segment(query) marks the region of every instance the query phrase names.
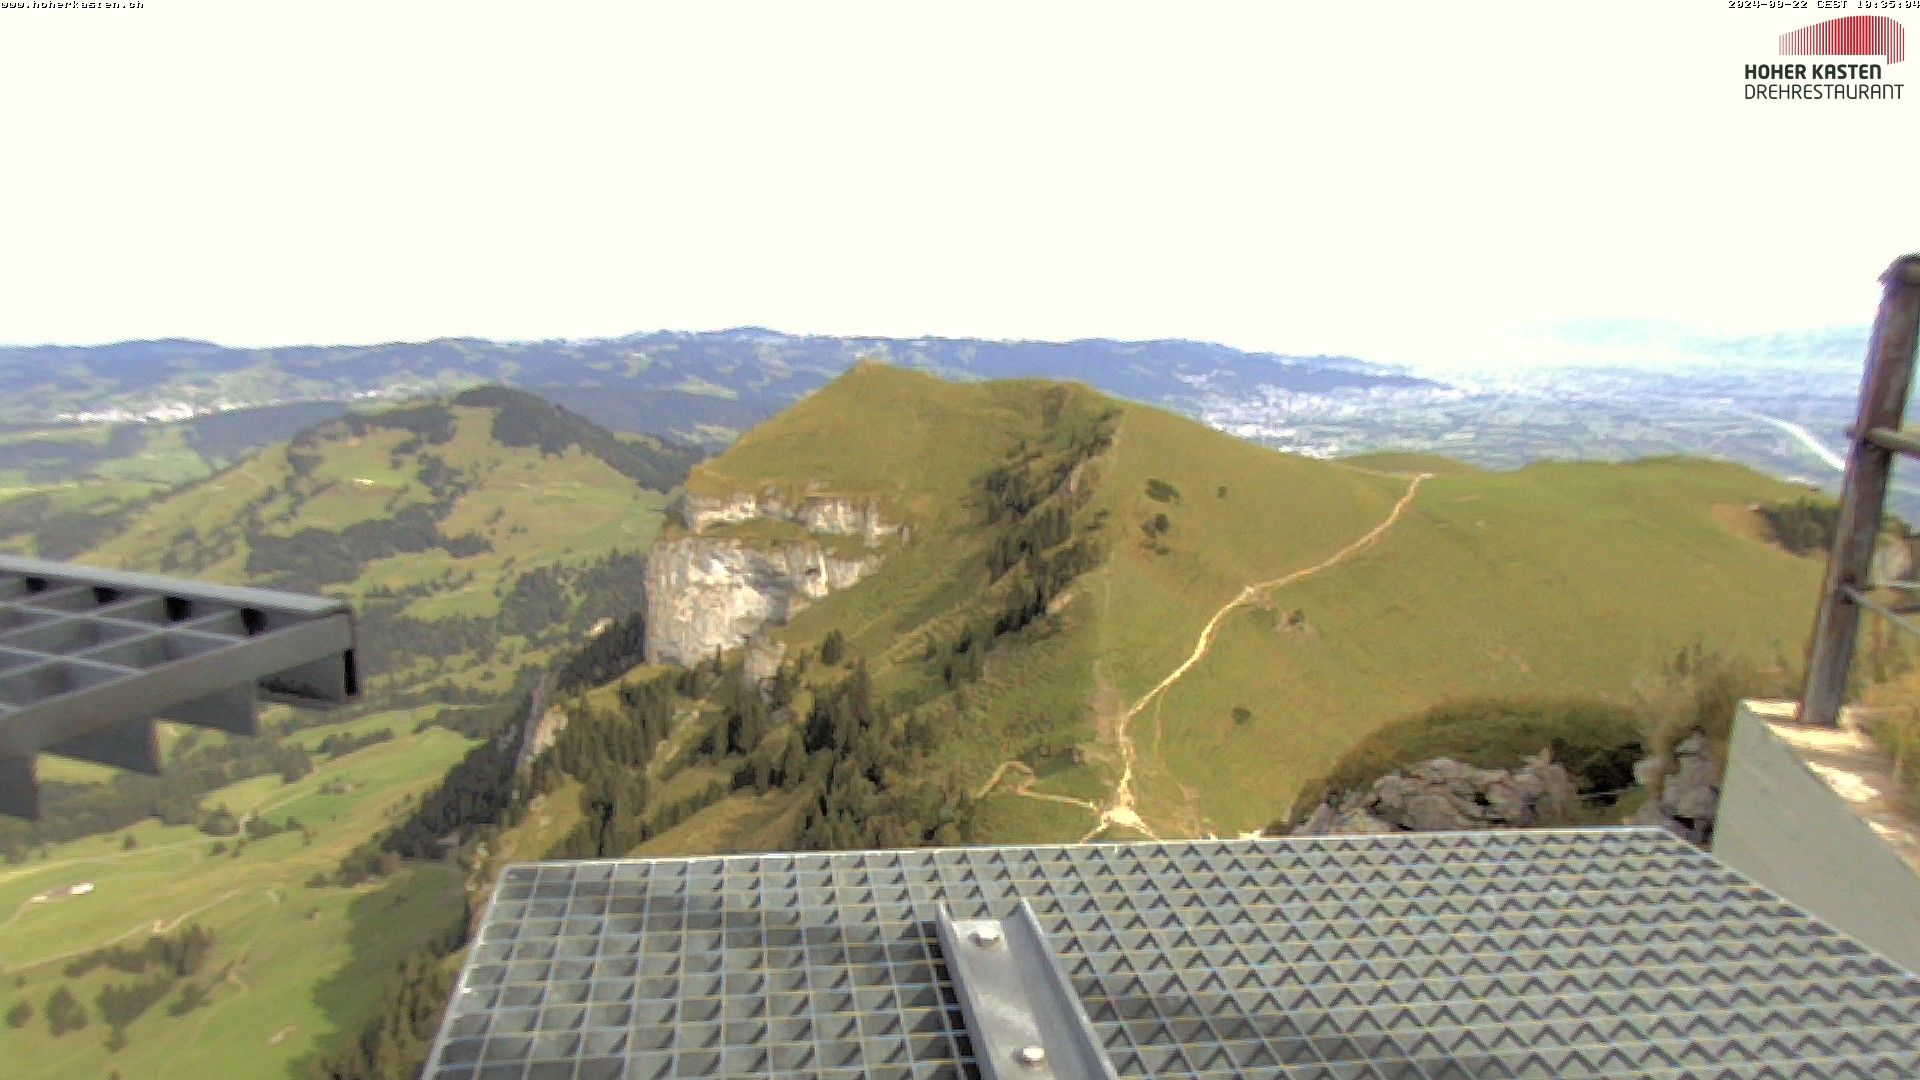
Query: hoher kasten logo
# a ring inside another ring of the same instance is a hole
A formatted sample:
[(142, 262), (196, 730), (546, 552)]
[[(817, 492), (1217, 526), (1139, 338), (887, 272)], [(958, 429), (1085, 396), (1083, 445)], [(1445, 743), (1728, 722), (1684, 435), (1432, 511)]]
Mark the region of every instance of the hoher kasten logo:
[(1778, 53), (1783, 56), (1881, 56), (1890, 64), (1902, 62), (1904, 52), (1904, 30), (1900, 23), (1891, 18), (1882, 16), (1854, 16), (1832, 19), (1781, 35)]
[(1782, 34), (1778, 40), (1778, 55), (1796, 57), (1878, 57), (1886, 63), (1836, 62), (1814, 63), (1752, 63), (1745, 65), (1745, 97), (1749, 100), (1902, 100), (1904, 84), (1887, 81), (1883, 69), (1904, 59), (1904, 29), (1898, 21), (1885, 16), (1851, 16), (1828, 20)]

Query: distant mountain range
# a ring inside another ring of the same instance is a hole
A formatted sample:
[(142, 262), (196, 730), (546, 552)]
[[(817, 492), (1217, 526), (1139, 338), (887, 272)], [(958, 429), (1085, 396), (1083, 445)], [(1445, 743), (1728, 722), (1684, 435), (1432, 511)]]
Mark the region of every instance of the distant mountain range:
[[(794, 335), (756, 328), (703, 332), (650, 332), (605, 339), (505, 342), (453, 337), (420, 343), (242, 349), (184, 339), (106, 345), (0, 347), (0, 491), (99, 476), (142, 481), (186, 479), (343, 412), (485, 384), (518, 386), (616, 431), (652, 433), (714, 452), (867, 357), (953, 379), (1049, 378), (1082, 381), (1107, 394), (1184, 413), (1252, 442), (1317, 458), (1379, 451), (1436, 452), (1492, 469), (1558, 459), (1622, 460), (1670, 453), (1720, 457), (1833, 489), (1838, 476), (1829, 463), (1852, 416), (1867, 336), (1864, 327), (1719, 338), (1661, 322), (1599, 320), (1542, 328), (1544, 367), (1413, 369), (1340, 356), (1255, 352), (1190, 340), (1050, 342)], [(1920, 494), (1902, 487), (1894, 497), (1900, 513), (1920, 518)]]
[(1405, 371), (1347, 357), (1278, 355), (1181, 340), (1130, 342), (1095, 339), (1059, 343), (962, 339), (801, 336), (748, 328), (704, 333), (659, 332), (579, 341), (505, 342), (447, 338), (423, 343), (242, 349), (189, 340), (163, 340), (96, 346), (0, 346), (0, 425), (44, 425), (50, 417), (70, 422), (183, 419), (198, 414), (308, 402), (351, 402), (420, 396), (482, 383), (504, 383), (528, 389), (612, 428), (658, 433), (714, 446), (772, 415), (865, 357), (961, 379), (1040, 377), (1077, 380), (1130, 399), (1192, 411), (1205, 393), (1250, 394), (1265, 386), (1297, 393), (1438, 386)]

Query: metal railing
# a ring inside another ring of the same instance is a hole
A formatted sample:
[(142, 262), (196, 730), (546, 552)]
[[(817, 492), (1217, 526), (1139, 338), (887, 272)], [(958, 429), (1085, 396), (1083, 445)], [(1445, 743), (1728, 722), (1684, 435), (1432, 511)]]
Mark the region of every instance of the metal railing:
[(1800, 720), (1813, 725), (1836, 726), (1843, 702), (1862, 609), (1879, 614), (1897, 628), (1920, 638), (1920, 627), (1868, 595), (1886, 584), (1869, 580), (1875, 547), (1881, 531), (1894, 454), (1920, 457), (1920, 430), (1903, 429), (1903, 417), (1914, 373), (1916, 345), (1920, 343), (1920, 253), (1898, 258), (1880, 279), (1885, 288), (1872, 333), (1855, 424), (1848, 429), (1850, 447), (1820, 604), (1807, 654), (1806, 677), (1800, 704)]

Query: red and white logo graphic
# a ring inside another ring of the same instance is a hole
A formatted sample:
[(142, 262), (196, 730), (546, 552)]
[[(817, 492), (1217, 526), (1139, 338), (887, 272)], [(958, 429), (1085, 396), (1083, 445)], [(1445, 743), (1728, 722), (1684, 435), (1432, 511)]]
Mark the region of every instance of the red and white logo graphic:
[(1904, 29), (1896, 20), (1882, 16), (1852, 16), (1828, 20), (1782, 35), (1779, 40), (1780, 56), (1844, 55), (1853, 56), (1881, 56), (1890, 64), (1901, 62), (1904, 55)]

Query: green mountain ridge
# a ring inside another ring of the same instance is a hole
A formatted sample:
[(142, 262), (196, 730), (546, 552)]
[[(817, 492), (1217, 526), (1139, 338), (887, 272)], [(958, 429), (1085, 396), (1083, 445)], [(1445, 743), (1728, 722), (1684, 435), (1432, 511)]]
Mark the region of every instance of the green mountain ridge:
[[(1818, 565), (1764, 542), (1736, 522), (1751, 504), (1790, 498), (1797, 489), (1734, 464), (1667, 457), (1622, 464), (1549, 463), (1496, 474), (1421, 455), (1325, 462), (1263, 450), (1167, 412), (1105, 398), (1083, 386), (1035, 381), (953, 384), (919, 373), (865, 363), (692, 470), (686, 489), (701, 498), (873, 499), (909, 538), (879, 546), (879, 569), (758, 634), (756, 649), (784, 650), (773, 698), (797, 718), (760, 736), (742, 774), (770, 774), (794, 737), (819, 754), (827, 743), (796, 733), (855, 667), (870, 690), (875, 731), (911, 732), (896, 774), (861, 785), (850, 803), (824, 785), (731, 796), (640, 848), (648, 853), (790, 844), (922, 842), (943, 822), (871, 831), (855, 818), (888, 819), (883, 803), (912, 799), (964, 819), (969, 839), (986, 843), (1243, 833), (1285, 816), (1295, 798), (1371, 730), (1450, 701), (1492, 695), (1587, 695), (1621, 701), (1678, 649), (1703, 641), (1732, 653), (1771, 658), (1792, 649), (1808, 627)], [(710, 544), (793, 543), (793, 525), (757, 536), (750, 526), (709, 528)], [(830, 637), (839, 663), (820, 663)]]
[[(437, 548), (457, 562), (529, 531), (534, 520), (542, 524), (542, 535), (512, 544), (535, 556), (568, 540), (553, 530), (579, 523), (506, 505), (511, 502), (602, 503), (607, 511), (672, 491), (698, 454), (657, 440), (618, 436), (534, 396), (505, 387), (480, 387), (443, 399), (328, 420), (205, 478), (176, 488), (119, 521), (116, 531), (83, 554), (84, 558), (127, 567), (293, 587), (357, 583), (362, 569), (394, 555)], [(392, 534), (344, 544), (353, 551), (331, 553), (316, 567), (307, 558), (257, 551), (311, 530), (343, 534), (370, 524)], [(357, 556), (336, 568), (342, 554)], [(600, 525), (611, 513), (593, 514)]]
[(1114, 393), (1154, 402), (1195, 402), (1198, 386), (1247, 388), (1264, 384), (1305, 392), (1351, 387), (1415, 387), (1432, 385), (1399, 369), (1343, 357), (1283, 355), (1186, 340), (1128, 341), (1085, 339), (1067, 342), (797, 335), (746, 327), (708, 332), (648, 332), (603, 339), (519, 341), (444, 338), (410, 343), (241, 349), (188, 340), (131, 341), (97, 346), (0, 346), (0, 434), (9, 424), (40, 424), (49, 416), (249, 403), (358, 399), (367, 394), (423, 396), (487, 382), (517, 385), (615, 428), (662, 432), (687, 441), (723, 443), (868, 356), (961, 378), (1083, 377)]

